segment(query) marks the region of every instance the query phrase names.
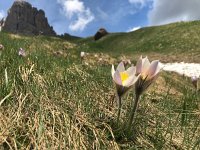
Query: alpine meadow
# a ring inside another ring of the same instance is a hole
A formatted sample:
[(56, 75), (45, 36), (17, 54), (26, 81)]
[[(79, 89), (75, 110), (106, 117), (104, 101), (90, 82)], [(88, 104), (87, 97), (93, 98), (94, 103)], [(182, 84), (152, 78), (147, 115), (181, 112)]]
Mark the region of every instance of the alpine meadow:
[[(150, 62), (154, 63), (154, 73), (159, 62), (152, 62), (157, 59), (160, 63), (177, 62), (200, 63), (200, 33), (200, 21), (194, 21), (190, 22), (182, 22), (161, 26), (143, 28), (133, 32), (127, 33), (111, 33), (95, 42), (92, 37), (86, 38), (53, 37), (40, 35), (36, 36), (28, 36), (8, 33), (2, 31), (0, 34), (0, 42), (2, 45), (0, 59), (0, 73), (1, 77), (0, 82), (0, 149), (99, 149), (175, 149), (179, 150), (186, 149), (200, 149), (200, 105), (199, 78), (193, 85), (191, 78), (174, 72), (164, 71), (161, 66), (159, 73), (155, 80), (152, 79), (150, 85), (142, 75), (144, 72), (137, 72), (133, 75), (141, 55), (143, 56), (142, 62), (147, 55)], [(130, 117), (136, 97), (138, 85), (137, 80), (142, 80), (139, 82), (145, 82), (145, 86), (140, 94), (136, 109), (131, 122)], [(113, 71), (113, 79), (111, 72), (112, 65), (116, 68), (121, 61), (128, 72), (122, 72), (119, 67)], [(121, 97), (120, 106), (119, 105), (119, 96)], [(146, 74), (151, 74), (150, 70)], [(124, 82), (130, 78), (129, 82)], [(24, 50), (19, 52), (20, 48)], [(133, 68), (127, 69), (132, 66)]]

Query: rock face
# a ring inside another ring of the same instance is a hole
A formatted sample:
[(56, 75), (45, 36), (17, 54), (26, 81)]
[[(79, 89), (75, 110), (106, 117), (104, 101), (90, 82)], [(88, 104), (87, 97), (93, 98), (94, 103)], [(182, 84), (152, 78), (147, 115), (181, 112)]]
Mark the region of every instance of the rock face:
[(4, 18), (3, 17), (0, 21), (0, 26), (2, 27), (3, 26), (5, 21), (4, 22)]
[(23, 0), (16, 0), (11, 7), (8, 12), (8, 16), (6, 17), (4, 25), (2, 28), (2, 30), (13, 33), (18, 33), (32, 35), (36, 35), (40, 34), (47, 35), (55, 36), (56, 34), (52, 27), (48, 24), (48, 21), (43, 10), (38, 10), (29, 3)]
[(96, 32), (95, 36), (94, 34), (94, 39), (95, 41), (98, 40), (104, 36), (108, 34), (109, 33), (105, 30), (107, 29), (101, 28)]

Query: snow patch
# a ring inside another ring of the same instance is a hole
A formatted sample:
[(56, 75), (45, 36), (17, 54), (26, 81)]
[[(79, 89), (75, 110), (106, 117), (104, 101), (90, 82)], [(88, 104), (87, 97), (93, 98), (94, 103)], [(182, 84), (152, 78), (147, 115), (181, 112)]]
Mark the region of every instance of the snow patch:
[(184, 75), (190, 77), (195, 77), (200, 78), (200, 64), (194, 63), (187, 63), (182, 62), (178, 63), (161, 63), (160, 65), (163, 69), (165, 71), (175, 72), (181, 75)]

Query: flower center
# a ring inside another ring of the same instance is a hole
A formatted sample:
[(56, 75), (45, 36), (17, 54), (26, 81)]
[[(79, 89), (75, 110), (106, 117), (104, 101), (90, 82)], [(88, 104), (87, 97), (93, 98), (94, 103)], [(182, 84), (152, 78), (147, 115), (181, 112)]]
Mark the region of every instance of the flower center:
[(120, 76), (121, 78), (122, 84), (124, 84), (124, 80), (125, 81), (128, 79), (129, 75), (125, 72), (120, 72)]
[(144, 80), (147, 78), (147, 75), (141, 75), (141, 79)]

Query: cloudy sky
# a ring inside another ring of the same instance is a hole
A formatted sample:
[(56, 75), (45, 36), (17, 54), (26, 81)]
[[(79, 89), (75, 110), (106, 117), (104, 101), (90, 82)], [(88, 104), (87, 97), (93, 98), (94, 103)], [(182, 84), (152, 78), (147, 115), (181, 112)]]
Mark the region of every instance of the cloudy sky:
[[(200, 19), (200, 0), (26, 0), (34, 6), (45, 11), (47, 17), (50, 24), (58, 34), (67, 33), (78, 36), (84, 37), (94, 35), (99, 28), (103, 27), (110, 32), (127, 32), (139, 29), (139, 28), (147, 26), (160, 25), (179, 21), (183, 21), (196, 20)], [(11, 6), (14, 0), (0, 0), (0, 18), (7, 16), (7, 11)]]

